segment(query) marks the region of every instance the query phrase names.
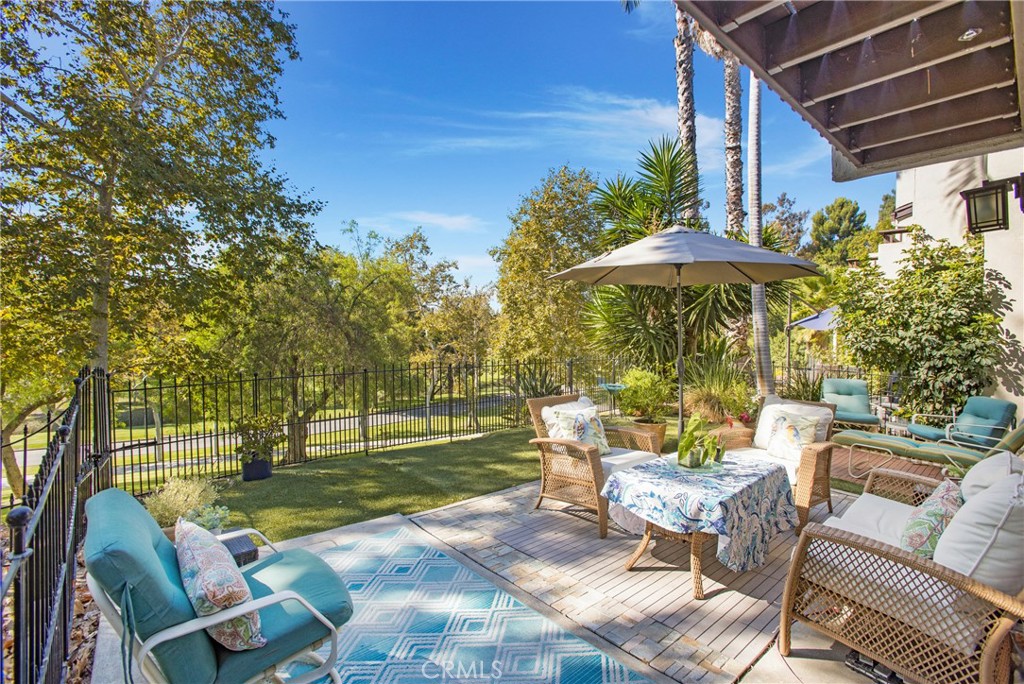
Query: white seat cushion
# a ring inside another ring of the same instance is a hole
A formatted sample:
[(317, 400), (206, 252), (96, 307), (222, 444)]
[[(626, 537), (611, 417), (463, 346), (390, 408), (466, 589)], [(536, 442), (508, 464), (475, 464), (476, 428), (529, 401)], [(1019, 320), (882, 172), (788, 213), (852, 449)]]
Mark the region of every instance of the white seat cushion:
[(639, 464), (652, 460), (660, 456), (651, 452), (631, 450), (618, 447), (612, 447), (609, 455), (603, 456), (601, 460), (605, 478), (609, 477), (613, 473), (617, 471), (627, 469)]
[(870, 538), (899, 548), (901, 539), (909, 518), (915, 509), (913, 506), (870, 494), (863, 494), (855, 500), (842, 517), (831, 517), (825, 521), (825, 525)]

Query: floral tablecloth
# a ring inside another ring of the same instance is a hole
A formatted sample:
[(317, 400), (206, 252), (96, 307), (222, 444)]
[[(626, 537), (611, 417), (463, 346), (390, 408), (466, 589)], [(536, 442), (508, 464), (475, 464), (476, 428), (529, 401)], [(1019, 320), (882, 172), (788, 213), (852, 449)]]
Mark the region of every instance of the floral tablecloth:
[(718, 472), (696, 472), (678, 466), (674, 457), (656, 459), (610, 475), (601, 493), (610, 501), (667, 530), (682, 533), (697, 531), (718, 535), (718, 560), (730, 569), (741, 573), (764, 564), (770, 540), (777, 534), (795, 528), (798, 520), (790, 483), (785, 468), (778, 464), (749, 458), (737, 459), (726, 458)]

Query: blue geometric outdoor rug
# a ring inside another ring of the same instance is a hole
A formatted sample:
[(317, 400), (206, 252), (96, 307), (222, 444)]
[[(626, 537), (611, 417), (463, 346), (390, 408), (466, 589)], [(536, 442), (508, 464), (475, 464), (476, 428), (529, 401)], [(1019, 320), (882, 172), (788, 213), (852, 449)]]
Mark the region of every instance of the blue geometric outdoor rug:
[[(648, 681), (581, 639), (569, 633), (448, 556), (420, 540), (411, 531), (401, 528), (322, 552), (321, 556), (344, 578), (356, 609), (350, 621), (339, 630), (339, 654), (337, 668), (344, 682), (353, 684), (430, 683), (507, 683), (616, 684)], [(296, 663), (289, 669), (296, 674), (307, 667)]]

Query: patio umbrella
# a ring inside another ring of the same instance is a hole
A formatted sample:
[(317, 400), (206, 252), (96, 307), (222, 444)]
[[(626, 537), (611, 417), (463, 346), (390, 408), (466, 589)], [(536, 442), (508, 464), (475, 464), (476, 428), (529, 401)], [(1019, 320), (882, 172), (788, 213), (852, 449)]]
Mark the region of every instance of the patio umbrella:
[(683, 352), (682, 285), (742, 283), (754, 284), (786, 279), (822, 275), (811, 262), (708, 233), (689, 229), (677, 225), (609, 252), (549, 277), (553, 279), (579, 281), (596, 285), (624, 284), (675, 287), (677, 315), (677, 359), (679, 415), (678, 422), (679, 435), (683, 428)]
[[(787, 336), (786, 357), (786, 378), (787, 384), (791, 379), (791, 335), (793, 327), (800, 327), (815, 331), (833, 330), (837, 324), (838, 307), (830, 307), (799, 320), (787, 323), (785, 330)], [(837, 345), (835, 331), (833, 334), (833, 352)], [(789, 304), (791, 318), (792, 301), (791, 296)]]

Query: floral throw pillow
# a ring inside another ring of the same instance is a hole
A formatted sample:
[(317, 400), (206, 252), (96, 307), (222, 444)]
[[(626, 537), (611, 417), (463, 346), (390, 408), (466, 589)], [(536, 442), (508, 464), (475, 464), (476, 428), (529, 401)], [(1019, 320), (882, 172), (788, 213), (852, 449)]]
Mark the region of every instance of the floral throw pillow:
[(555, 410), (554, 414), (564, 439), (573, 439), (588, 445), (596, 446), (600, 455), (606, 455), (611, 453), (604, 427), (601, 421), (596, 407), (573, 410)]
[(779, 410), (776, 414), (769, 428), (768, 444), (766, 450), (768, 454), (777, 458), (794, 461), (800, 460), (803, 447), (813, 442), (819, 421), (819, 417), (802, 415)]
[(944, 480), (914, 511), (909, 517), (900, 542), (901, 548), (927, 558), (933, 557), (939, 538), (953, 516), (964, 503), (959, 484), (950, 480)]
[[(184, 589), (198, 616), (207, 616), (251, 600), (252, 594), (227, 548), (210, 532), (179, 517), (175, 529), (175, 542), (179, 567)], [(207, 632), (215, 640), (230, 650), (239, 651), (260, 648), (268, 643), (261, 634), (259, 611), (253, 611), (208, 628)]]

